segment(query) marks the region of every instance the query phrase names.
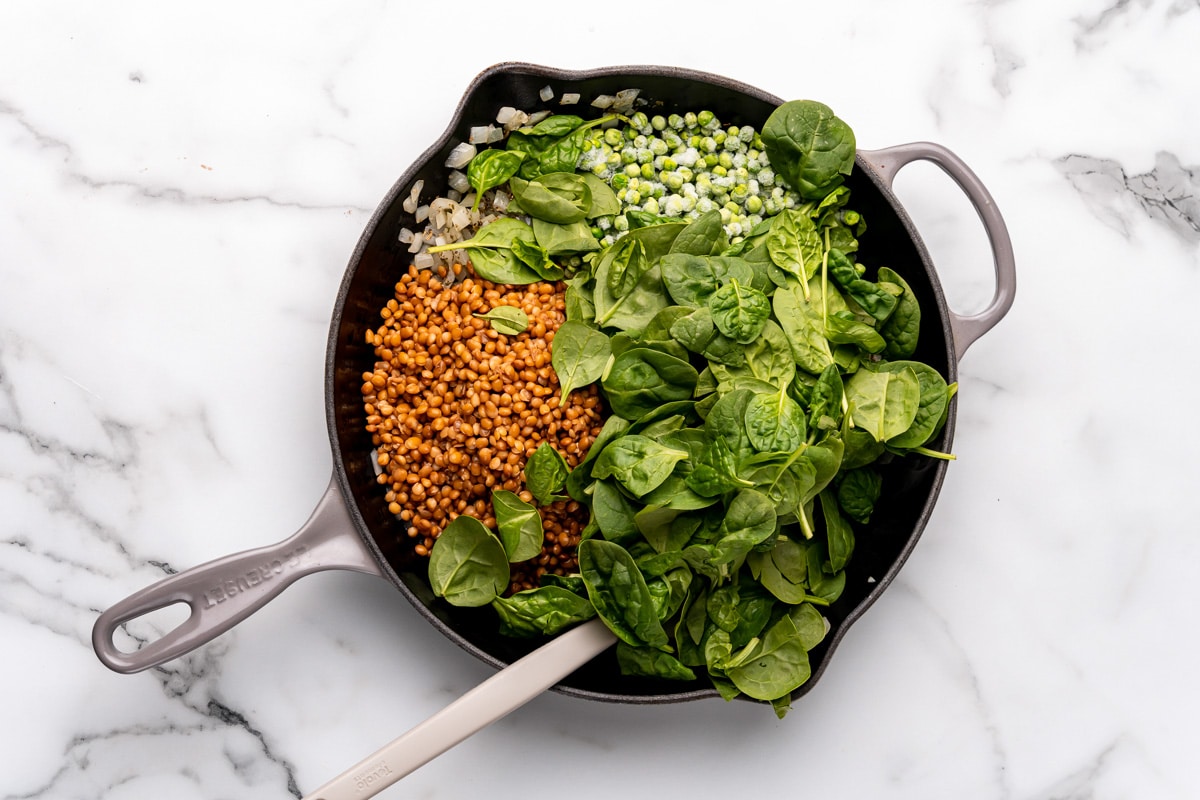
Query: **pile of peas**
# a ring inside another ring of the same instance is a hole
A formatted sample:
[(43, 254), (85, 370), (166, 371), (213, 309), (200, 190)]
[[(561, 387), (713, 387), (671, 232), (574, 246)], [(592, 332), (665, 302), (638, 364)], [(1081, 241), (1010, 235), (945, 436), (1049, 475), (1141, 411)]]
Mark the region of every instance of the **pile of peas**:
[[(375, 369), (363, 374), (362, 392), (367, 429), (371, 433), (389, 510), (407, 523), (406, 532), (417, 555), (427, 556), (438, 534), (459, 514), (469, 514), (495, 530), (491, 494), (496, 488), (511, 491), (532, 503), (522, 475), (526, 460), (543, 441), (549, 441), (572, 467), (581, 461), (603, 425), (602, 406), (595, 386), (575, 390), (563, 404), (549, 353), (553, 335), (565, 319), (564, 284), (541, 283), (524, 286), (500, 286), (472, 277), (465, 267), (458, 267), (455, 281), (446, 286), (435, 272), (410, 267), (395, 286), (395, 296), (381, 309), (382, 325), (366, 332), (366, 343), (375, 349)], [(513, 565), (512, 591), (536, 587), (542, 573), (568, 574), (576, 570), (575, 551), (585, 520), (578, 502), (566, 499), (541, 508), (545, 540), (541, 555), (522, 565)], [(529, 329), (515, 337), (501, 334), (477, 316), (503, 304), (521, 307), (529, 317)]]
[[(591, 132), (578, 166), (604, 179), (614, 189), (625, 210), (685, 220), (719, 208), (728, 234), (734, 243), (768, 217), (803, 202), (770, 168), (760, 134), (751, 126), (724, 126), (711, 111), (650, 116), (640, 110), (624, 125)], [(624, 213), (611, 218), (601, 218), (593, 232), (607, 244), (630, 227)]]

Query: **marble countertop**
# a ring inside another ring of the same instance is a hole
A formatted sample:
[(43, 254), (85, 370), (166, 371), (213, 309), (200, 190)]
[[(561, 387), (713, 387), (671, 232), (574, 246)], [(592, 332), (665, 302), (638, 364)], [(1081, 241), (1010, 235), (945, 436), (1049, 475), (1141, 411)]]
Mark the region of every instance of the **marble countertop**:
[[(92, 3), (54, 0), (0, 5), (0, 642), (0, 800), (300, 798), (491, 674), (425, 623), (387, 582), (346, 572), (309, 577), (223, 638), (163, 667), (127, 677), (103, 668), (88, 636), (100, 610), (170, 572), (284, 537), (306, 519), (331, 473), (321, 388), (329, 316), (344, 267), (370, 214), (398, 175), (438, 135), (462, 92), (480, 69), (512, 59), (574, 69), (627, 63), (681, 65), (737, 78), (780, 96), (821, 98), (852, 124), (864, 149), (928, 139), (954, 149), (988, 185), (1007, 221), (1018, 257), (1016, 306), (961, 361), (956, 456), (920, 544), (893, 585), (848, 634), (819, 685), (781, 722), (760, 705), (717, 701), (635, 708), (545, 694), (389, 789), (384, 798), (515, 798), (554, 790), (579, 798), (792, 794), (828, 798), (1192, 798), (1200, 796), (1195, 572), (1200, 561), (1199, 528), (1183, 501), (1195, 496), (1200, 430), (1191, 420), (1199, 383), (1184, 357), (1194, 334), (1188, 297), (1200, 292), (1199, 4), (1193, 0), (854, 2), (747, 12), (746, 25), (721, 25), (739, 6), (698, 0), (677, 11), (534, 3), (414, 7), (403, 3)], [(934, 166), (913, 164), (896, 184), (931, 250), (953, 308), (970, 313), (992, 296), (990, 254), (970, 204)]]

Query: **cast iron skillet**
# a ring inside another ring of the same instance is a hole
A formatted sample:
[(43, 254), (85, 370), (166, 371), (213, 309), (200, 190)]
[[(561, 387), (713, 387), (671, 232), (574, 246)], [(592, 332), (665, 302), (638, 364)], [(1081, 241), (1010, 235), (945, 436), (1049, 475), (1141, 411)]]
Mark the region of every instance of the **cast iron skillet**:
[[(445, 192), (447, 154), (474, 126), (490, 123), (503, 105), (529, 111), (545, 107), (538, 90), (550, 85), (556, 98), (573, 91), (583, 98), (571, 111), (588, 115), (590, 98), (634, 87), (651, 102), (647, 113), (710, 109), (726, 124), (760, 125), (782, 100), (753, 87), (718, 76), (675, 68), (636, 65), (569, 72), (525, 63), (503, 63), (483, 71), (469, 87), (445, 133), (395, 183), (368, 224), (350, 261), (334, 305), (326, 359), (326, 413), (333, 458), (333, 479), (308, 522), (284, 542), (228, 556), (165, 579), (114, 605), (100, 616), (93, 630), (93, 645), (102, 663), (119, 672), (132, 673), (175, 659), (233, 627), (303, 575), (331, 568), (371, 573), (391, 582), (425, 618), (461, 647), (498, 669), (543, 644), (500, 637), (490, 609), (456, 609), (433, 597), (425, 578), (426, 560), (411, 554), (401, 522), (388, 512), (375, 476), (360, 394), (361, 375), (373, 367), (374, 353), (364, 342), (364, 331), (378, 326), (378, 312), (412, 258), (397, 238), (401, 227), (419, 228), (401, 206), (416, 180), (424, 179), (423, 203)], [(863, 213), (869, 225), (858, 258), (868, 266), (889, 266), (908, 280), (924, 311), (917, 358), (938, 369), (948, 381), (956, 380), (958, 358), (1010, 310), (1015, 290), (1014, 258), (1006, 227), (987, 190), (963, 162), (940, 145), (916, 143), (857, 154), (855, 171), (848, 180), (854, 208)], [(934, 507), (948, 464), (942, 460), (911, 457), (895, 461), (885, 472), (885, 491), (850, 563), (844, 596), (827, 611), (832, 631), (811, 655), (813, 677), (793, 695), (799, 698), (816, 684), (849, 626), (885, 591), (913, 549)], [(897, 170), (916, 159), (934, 162), (959, 184), (978, 212), (993, 248), (996, 288), (990, 305), (978, 315), (962, 316), (949, 309), (927, 250), (891, 188)], [(565, 678), (555, 689), (566, 694), (600, 700), (639, 703), (675, 702), (716, 695), (711, 685), (620, 677), (611, 650)], [(113, 643), (118, 626), (150, 612), (181, 601), (191, 607), (188, 619), (172, 631), (132, 652), (124, 652)], [(935, 449), (950, 451), (955, 425), (954, 405)]]

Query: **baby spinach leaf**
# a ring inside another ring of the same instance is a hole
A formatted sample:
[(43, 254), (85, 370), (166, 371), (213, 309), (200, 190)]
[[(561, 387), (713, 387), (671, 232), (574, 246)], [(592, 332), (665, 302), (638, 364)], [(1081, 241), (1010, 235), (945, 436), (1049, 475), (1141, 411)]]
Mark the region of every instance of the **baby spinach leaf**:
[(837, 499), (843, 511), (852, 519), (863, 524), (868, 523), (882, 489), (882, 479), (878, 471), (871, 467), (865, 466), (846, 471), (837, 487)]
[(796, 627), (798, 634), (805, 649), (810, 651), (823, 640), (829, 629), (829, 625), (826, 620), (812, 603), (804, 603), (794, 608), (790, 609), (788, 613)]
[(789, 615), (784, 615), (775, 622), (747, 656), (741, 659), (739, 665), (726, 669), (725, 674), (738, 690), (755, 699), (769, 701), (788, 695), (808, 680), (812, 673), (807, 652), (797, 627)]
[(710, 367), (722, 391), (732, 387), (747, 387), (758, 393), (773, 393), (791, 383), (796, 373), (796, 366), (788, 340), (779, 325), (770, 319), (765, 322), (759, 337), (744, 348), (744, 364), (735, 366), (718, 362), (710, 362)]
[(492, 503), (496, 518), (498, 533), (509, 561), (514, 563), (525, 561), (538, 555), (541, 551), (544, 538), (542, 520), (536, 507), (521, 500), (519, 496), (512, 492), (504, 490), (495, 490), (492, 495)]
[(906, 281), (899, 275), (887, 267), (881, 267), (878, 272), (880, 281), (899, 286), (903, 292), (899, 295), (897, 307), (890, 318), (878, 329), (886, 344), (884, 353), (888, 358), (896, 360), (909, 358), (915, 353), (919, 337), (921, 317), (920, 305)]
[(581, 175), (573, 172), (549, 172), (527, 181), (519, 178), (510, 179), (509, 186), (524, 212), (531, 216), (556, 224), (570, 224), (584, 219), (591, 204), (590, 188)]
[(585, 273), (581, 272), (574, 277), (566, 281), (567, 286), (564, 296), (565, 312), (566, 320), (570, 322), (580, 322), (585, 323), (595, 321), (595, 307), (592, 301), (592, 293), (587, 285), (591, 278)]
[(537, 273), (542, 280), (551, 281), (556, 281), (564, 278), (564, 270), (552, 261), (546, 249), (537, 243), (518, 239), (513, 242), (512, 247), (513, 255), (521, 262)]
[(770, 593), (782, 602), (793, 605), (804, 602), (808, 598), (807, 583), (807, 547), (788, 538), (781, 538), (770, 551), (759, 553), (751, 553), (747, 562), (755, 576)]
[(697, 371), (686, 361), (650, 348), (634, 347), (617, 356), (607, 374), (601, 381), (612, 412), (629, 420), (635, 420), (652, 411), (664, 403), (690, 399), (698, 379)]
[(831, 248), (828, 254), (828, 263), (829, 273), (842, 287), (847, 295), (876, 320), (882, 322), (887, 320), (897, 307), (898, 297), (882, 285), (863, 279), (859, 274), (853, 262), (840, 250)]
[(843, 413), (844, 384), (838, 367), (831, 362), (820, 374), (817, 380), (813, 385), (809, 396), (808, 407), (809, 411), (808, 426), (813, 429), (836, 430), (840, 427)]
[(623, 675), (691, 681), (696, 679), (694, 672), (675, 657), (656, 648), (644, 647), (634, 647), (619, 640), (616, 650), (617, 663)]
[(748, 401), (746, 409), (745, 426), (751, 445), (761, 452), (777, 451), (793, 452), (803, 444), (807, 436), (807, 425), (803, 409), (781, 389), (774, 395), (756, 394)]
[(615, 216), (620, 213), (621, 207), (619, 199), (608, 183), (598, 176), (588, 171), (581, 174), (590, 191), (591, 197), (591, 204), (586, 213), (586, 218), (591, 219), (603, 216)]
[(769, 319), (771, 312), (771, 305), (766, 295), (752, 286), (740, 284), (736, 279), (732, 279), (727, 283), (720, 287), (708, 297), (707, 305), (712, 312), (714, 324), (721, 333), (742, 344), (749, 344), (757, 339)]
[(778, 289), (772, 297), (774, 317), (787, 337), (795, 361), (803, 369), (812, 374), (820, 374), (825, 367), (834, 363), (829, 341), (826, 336), (822, 307), (810, 297), (806, 298), (798, 283)]
[(570, 470), (563, 456), (548, 442), (543, 441), (527, 460), (524, 469), (526, 486), (539, 504), (544, 506), (565, 498), (557, 493), (563, 488), (567, 475)]
[(784, 103), (774, 110), (763, 126), (761, 134), (768, 159), (773, 169), (806, 200), (821, 200), (840, 184), (853, 168), (856, 146), (854, 133), (848, 125), (837, 117), (828, 106), (812, 100), (798, 100)]
[(723, 220), (720, 210), (714, 209), (702, 214), (692, 221), (678, 234), (670, 249), (670, 253), (681, 253), (699, 256), (718, 255), (728, 247), (728, 239), (725, 233)]
[(769, 539), (777, 531), (778, 519), (774, 504), (765, 494), (753, 489), (741, 489), (728, 505), (723, 526), (723, 535), (716, 544), (717, 551), (714, 558), (720, 563), (734, 563), (745, 557), (753, 548)]
[(607, 288), (613, 297), (620, 298), (632, 291), (642, 276), (650, 267), (643, 242), (639, 238), (624, 237), (612, 245), (614, 253), (605, 278)]
[(824, 544), (818, 540), (810, 541), (807, 548), (808, 574), (807, 578), (810, 590), (813, 596), (827, 604), (835, 602), (844, 591), (846, 579), (845, 571), (831, 572), (828, 568), (828, 552)]
[(560, 138), (574, 131), (585, 124), (585, 120), (577, 115), (558, 114), (548, 116), (532, 126), (526, 126), (519, 129), (520, 133), (533, 137), (541, 137)]
[(669, 448), (647, 437), (635, 434), (630, 434), (621, 437), (605, 447), (592, 468), (592, 475), (599, 479), (614, 477), (634, 495), (639, 497), (644, 496), (661, 484), (670, 474), (677, 462), (688, 457), (687, 451)]
[(461, 514), (448, 524), (435, 541), (429, 557), (428, 574), (433, 593), (456, 606), (475, 607), (488, 605), (506, 589), (510, 575), (507, 555), (501, 541), (478, 520)]
[(532, 217), (531, 224), (537, 243), (551, 256), (559, 256), (592, 252), (601, 249), (601, 244), (593, 235), (591, 227), (584, 221), (579, 221), (566, 225), (556, 224)]
[(598, 539), (589, 539), (581, 542), (577, 550), (580, 572), (586, 584), (589, 599), (603, 621), (619, 639), (633, 646), (644, 646), (666, 650), (669, 646), (668, 636), (657, 616), (655, 605), (645, 581), (632, 556), (618, 544)]
[(532, 228), (520, 220), (505, 217), (501, 217), (481, 227), (472, 239), (428, 248), (429, 253), (456, 250), (467, 250), (470, 254), (471, 263), (477, 274), (483, 279), (502, 284), (522, 285), (541, 281), (541, 276), (518, 259), (512, 251), (513, 242), (519, 240), (532, 243), (535, 237)]
[(477, 154), (468, 165), (466, 174), (469, 183), (476, 193), (473, 210), (477, 210), (484, 192), (503, 184), (515, 175), (525, 157), (525, 153), (495, 149), (487, 149)]
[(753, 282), (753, 272), (743, 259), (733, 257), (698, 255), (681, 252), (671, 252), (661, 257), (660, 264), (664, 286), (675, 303), (693, 308), (705, 306), (714, 292), (723, 284), (737, 280), (747, 287)]
[(548, 585), (515, 593), (508, 597), (499, 597), (490, 604), (500, 617), (500, 631), (503, 635), (520, 637), (553, 636), (574, 625), (592, 618), (596, 615), (595, 610), (586, 598), (558, 585)]
[(686, 485), (699, 496), (710, 498), (718, 497), (739, 489), (754, 486), (751, 482), (738, 477), (735, 458), (730, 446), (724, 437), (714, 437), (710, 447), (700, 452), (692, 464), (692, 468), (685, 478)]
[(551, 363), (559, 380), (561, 397), (565, 399), (573, 390), (590, 384), (600, 379), (611, 355), (611, 345), (608, 337), (584, 322), (568, 320), (559, 327), (551, 343)]
[(851, 414), (855, 427), (869, 433), (878, 442), (885, 442), (907, 431), (915, 420), (920, 400), (920, 384), (914, 371), (906, 366), (897, 371), (859, 370), (845, 384), (846, 397), (851, 407)]
[(948, 407), (950, 396), (949, 389), (944, 379), (938, 372), (928, 365), (921, 362), (911, 361), (893, 361), (877, 365), (876, 370), (894, 374), (908, 370), (915, 374), (919, 387), (919, 398), (918, 407), (912, 423), (907, 430), (887, 440), (888, 446), (900, 449), (909, 449), (922, 446), (935, 434)]
[(839, 572), (844, 569), (852, 554), (855, 542), (852, 528), (840, 514), (836, 496), (831, 490), (825, 490), (820, 493), (819, 498), (825, 526), (830, 569), (834, 572)]
[(474, 316), (488, 320), (494, 329), (503, 334), (515, 336), (525, 331), (528, 327), (529, 321), (526, 312), (518, 307), (505, 305), (496, 307), (485, 314), (475, 314)]
[(808, 215), (796, 210), (788, 209), (779, 213), (774, 219), (765, 243), (771, 262), (786, 272), (798, 278), (804, 288), (820, 267), (824, 256), (824, 245), (813, 221)]
[(881, 353), (886, 346), (886, 342), (875, 329), (860, 320), (848, 311), (840, 311), (828, 316), (825, 321), (825, 330), (828, 340), (837, 344), (849, 344), (856, 345), (870, 353)]
[(600, 480), (595, 483), (592, 495), (592, 512), (605, 538), (624, 545), (633, 541), (640, 535), (634, 517), (638, 510), (637, 506), (618, 489), (614, 480)]

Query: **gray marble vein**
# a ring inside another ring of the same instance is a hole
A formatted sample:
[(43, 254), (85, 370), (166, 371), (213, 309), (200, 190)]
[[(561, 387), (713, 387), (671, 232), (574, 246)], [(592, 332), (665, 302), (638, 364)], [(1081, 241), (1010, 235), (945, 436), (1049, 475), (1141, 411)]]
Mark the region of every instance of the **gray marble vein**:
[(1139, 209), (1144, 215), (1186, 242), (1200, 242), (1200, 167), (1183, 165), (1175, 154), (1168, 152), (1158, 152), (1153, 169), (1141, 173), (1130, 175), (1120, 162), (1114, 159), (1082, 154), (1068, 154), (1055, 160), (1055, 165), (1077, 191), (1088, 206), (1103, 222), (1127, 237), (1131, 235), (1134, 219), (1131, 211)]

